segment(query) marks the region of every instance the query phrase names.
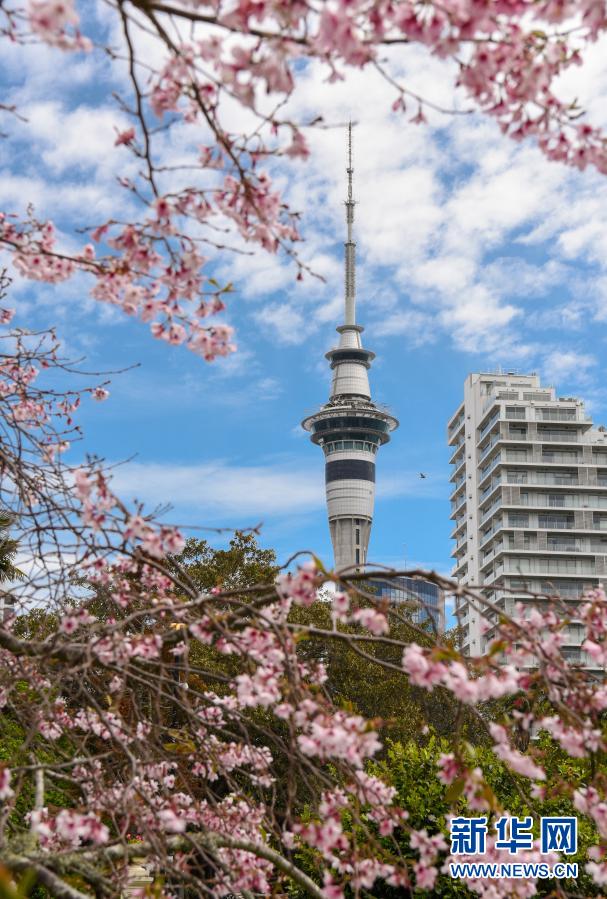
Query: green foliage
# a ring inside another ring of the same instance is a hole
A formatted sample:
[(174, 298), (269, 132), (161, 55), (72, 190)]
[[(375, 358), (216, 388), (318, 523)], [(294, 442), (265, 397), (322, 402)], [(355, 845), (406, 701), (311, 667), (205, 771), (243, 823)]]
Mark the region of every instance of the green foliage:
[(9, 582), (15, 580), (23, 580), (25, 574), (13, 564), (18, 551), (18, 542), (10, 537), (8, 533), (13, 523), (13, 518), (9, 515), (5, 513), (0, 513), (0, 583)]
[[(231, 539), (227, 548), (215, 549), (207, 541), (193, 538), (188, 539), (184, 550), (172, 560), (175, 573), (183, 572), (196, 589), (202, 592), (208, 592), (214, 588), (244, 591), (237, 597), (241, 600), (247, 598), (247, 588), (253, 588), (273, 583), (279, 571), (274, 550), (260, 548), (254, 535), (237, 531)], [(242, 662), (238, 657), (219, 653), (212, 647), (193, 641), (190, 650), (190, 667), (207, 672), (208, 682), (203, 682), (201, 675), (191, 675), (193, 685), (200, 689), (211, 689), (222, 692), (222, 679), (233, 677), (242, 670)]]
[[(561, 881), (561, 885), (575, 895), (587, 897), (604, 895), (584, 870), (587, 848), (600, 842), (593, 822), (578, 814), (571, 801), (563, 797), (557, 788), (563, 781), (573, 790), (588, 780), (590, 763), (587, 759), (572, 759), (544, 732), (537, 740), (538, 747), (543, 753), (547, 779), (546, 798), (529, 802), (525, 797), (529, 784), (527, 780), (511, 774), (503, 763), (496, 758), (490, 746), (469, 746), (469, 761), (482, 769), (485, 779), (501, 808), (516, 817), (535, 816), (534, 834), (539, 838), (539, 820), (541, 816), (577, 816), (579, 850), (576, 856), (566, 858), (568, 862), (578, 862), (579, 876), (576, 882)], [(446, 816), (450, 813), (467, 815), (480, 813), (470, 811), (463, 796), (455, 797), (450, 787), (441, 783), (437, 777), (439, 755), (453, 750), (450, 740), (430, 732), (423, 743), (418, 739), (405, 742), (389, 741), (382, 759), (367, 764), (367, 770), (396, 788), (395, 802), (408, 811), (407, 825), (416, 830), (426, 830), (430, 836), (441, 832), (449, 844), (449, 834)], [(462, 882), (455, 881), (446, 874), (440, 874), (432, 892), (416, 891), (415, 896), (456, 898), (475, 896)], [(372, 894), (362, 893), (365, 897), (376, 899), (399, 899), (403, 892), (376, 882)], [(404, 827), (395, 833), (401, 853), (413, 864), (418, 856), (409, 846), (408, 829)], [(297, 861), (311, 877), (316, 878), (314, 853), (307, 848), (297, 852)], [(538, 881), (537, 896), (554, 896), (554, 881)], [(290, 894), (298, 899), (302, 894), (294, 888)]]
[[(515, 817), (534, 816), (536, 823), (534, 834), (539, 838), (539, 819), (543, 816), (578, 816), (579, 853), (566, 861), (578, 861), (580, 875), (575, 883), (563, 881), (562, 886), (581, 896), (600, 896), (601, 892), (584, 870), (587, 848), (599, 842), (595, 827), (588, 819), (578, 814), (572, 803), (554, 788), (563, 781), (573, 789), (587, 781), (590, 762), (586, 759), (572, 759), (545, 733), (537, 741), (544, 754), (544, 765), (547, 776), (546, 799), (530, 802), (525, 797), (529, 784), (527, 780), (511, 774), (502, 762), (496, 758), (490, 746), (469, 746), (470, 760), (482, 769), (486, 782), (495, 795), (500, 807)], [(452, 751), (450, 740), (430, 733), (424, 746), (415, 741), (389, 743), (384, 758), (367, 766), (370, 772), (379, 776), (397, 789), (396, 802), (409, 812), (408, 824), (416, 830), (425, 829), (431, 834), (442, 832), (448, 842), (447, 813), (471, 814), (462, 795), (451, 803), (450, 789), (436, 778), (438, 755)], [(465, 886), (441, 873), (432, 895), (450, 897), (471, 895)], [(400, 832), (399, 840), (404, 856), (416, 858), (409, 848), (406, 830)], [(554, 882), (539, 881), (537, 895), (553, 895)], [(396, 892), (379, 888), (372, 894), (377, 897), (396, 897)]]
[(58, 616), (41, 608), (34, 608), (24, 614), (19, 615), (16, 619), (13, 628), (14, 633), (22, 639), (35, 640), (43, 640), (56, 631), (58, 624)]
[[(12, 713), (5, 713), (0, 716), (0, 763), (4, 763), (12, 768), (30, 765), (34, 756), (38, 765), (51, 764), (71, 757), (71, 748), (65, 736), (55, 744), (37, 735), (32, 737), (15, 718)], [(8, 821), (9, 830), (14, 835), (24, 832), (27, 813), (34, 807), (35, 788), (33, 772), (22, 775), (21, 788), (17, 791), (17, 799)], [(45, 779), (45, 804), (49, 807), (70, 807), (77, 803), (78, 797), (73, 787), (56, 780)], [(28, 703), (31, 699), (24, 694), (21, 701)]]
[[(328, 671), (325, 689), (334, 703), (359, 713), (369, 719), (381, 719), (380, 732), (383, 740), (387, 737), (404, 742), (419, 739), (427, 723), (439, 734), (452, 734), (457, 720), (464, 735), (474, 743), (483, 739), (483, 730), (477, 719), (446, 690), (438, 688), (431, 692), (410, 685), (402, 670), (402, 646), (374, 641), (350, 643), (338, 636), (331, 638), (311, 633), (299, 642), (299, 654), (308, 661), (322, 661)], [(290, 615), (290, 622), (326, 631), (333, 628), (328, 598), (309, 607), (294, 607)], [(413, 641), (424, 642), (424, 638), (406, 617), (390, 613), (390, 639), (407, 643)], [(340, 625), (336, 632), (345, 638), (349, 635), (359, 636), (365, 633), (361, 628)], [(356, 601), (362, 606), (370, 603), (358, 596)]]
[(227, 549), (216, 549), (205, 540), (189, 538), (182, 553), (174, 557), (174, 568), (178, 567), (185, 570), (189, 578), (201, 592), (210, 590), (216, 586), (225, 590), (242, 589), (256, 585), (273, 583), (278, 571), (275, 552), (271, 549), (262, 549), (258, 544), (254, 534), (236, 531)]

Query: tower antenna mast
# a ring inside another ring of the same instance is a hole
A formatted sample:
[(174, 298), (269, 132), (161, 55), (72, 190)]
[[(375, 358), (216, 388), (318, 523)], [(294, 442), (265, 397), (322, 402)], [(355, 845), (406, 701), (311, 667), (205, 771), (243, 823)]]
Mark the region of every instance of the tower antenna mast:
[(348, 125), (348, 164), (346, 169), (348, 178), (346, 208), (347, 240), (345, 244), (345, 325), (355, 325), (356, 321), (355, 274), (356, 252), (356, 246), (353, 236), (354, 213), (355, 201), (353, 197), (352, 133), (352, 121)]

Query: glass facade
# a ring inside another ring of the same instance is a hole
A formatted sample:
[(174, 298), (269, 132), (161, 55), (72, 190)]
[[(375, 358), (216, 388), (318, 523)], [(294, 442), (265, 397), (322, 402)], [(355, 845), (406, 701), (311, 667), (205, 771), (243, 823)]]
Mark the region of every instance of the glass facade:
[[(378, 448), (377, 444), (359, 440), (354, 441), (350, 440), (344, 441), (335, 441), (323, 444), (323, 449), (325, 454), (345, 450), (355, 450), (371, 452), (375, 454)], [(367, 437), (370, 435), (363, 435)]]
[(444, 629), (444, 593), (436, 584), (422, 580), (401, 576), (384, 580), (378, 579), (373, 581), (379, 596), (388, 599), (393, 602), (406, 602), (412, 605), (412, 611), (413, 621), (417, 624), (431, 623), (439, 632)]
[(340, 431), (343, 429), (354, 429), (369, 430), (387, 433), (389, 429), (387, 422), (370, 417), (350, 416), (341, 416), (339, 417), (322, 419), (313, 423), (314, 433), (330, 430), (335, 431)]

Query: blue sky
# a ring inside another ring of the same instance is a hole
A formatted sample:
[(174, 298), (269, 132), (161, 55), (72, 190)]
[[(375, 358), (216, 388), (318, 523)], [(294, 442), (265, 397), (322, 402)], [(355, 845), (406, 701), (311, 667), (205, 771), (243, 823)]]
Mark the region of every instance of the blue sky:
[[(445, 572), (451, 568), (446, 421), (460, 401), (467, 372), (498, 368), (537, 371), (563, 395), (583, 395), (598, 423), (607, 419), (607, 395), (603, 374), (607, 313), (607, 180), (591, 172), (576, 173), (545, 161), (530, 144), (516, 145), (502, 137), (492, 123), (480, 117), (431, 114), (429, 126), (417, 126), (391, 112), (392, 92), (376, 74), (364, 71), (330, 87), (311, 66), (291, 102), (293, 113), (334, 123), (355, 119), (359, 319), (365, 326), (364, 343), (378, 354), (370, 375), (375, 401), (387, 403), (402, 424), (378, 458), (377, 501), (369, 559), (386, 565), (419, 564)], [(91, 300), (85, 278), (54, 287), (15, 280), (12, 303), (31, 324), (58, 326), (70, 353), (87, 355), (89, 368), (140, 366), (114, 378), (108, 403), (84, 405), (80, 419), (87, 433), (85, 446), (72, 448), (67, 460), (77, 461), (85, 447), (114, 462), (134, 458), (116, 471), (116, 485), (126, 498), (137, 495), (151, 506), (168, 502), (175, 508), (167, 517), (185, 525), (245, 527), (263, 522), (262, 544), (275, 547), (281, 560), (297, 549), (310, 548), (329, 561), (331, 552), (324, 507), (323, 457), (299, 429), (299, 421), (328, 397), (329, 370), (323, 353), (334, 343), (341, 315), (345, 138), (341, 129), (326, 129), (309, 135), (312, 159), (273, 171), (293, 206), (303, 212), (304, 258), (326, 279), (297, 282), (289, 261), (263, 254), (219, 257), (213, 262), (218, 276), (235, 282), (227, 317), (237, 330), (238, 354), (210, 365), (182, 350), (152, 341), (147, 327)], [(40, 215), (56, 218), (66, 244), (74, 240), (74, 226), (101, 222), (114, 210), (115, 176), (133, 171), (127, 150), (113, 148), (115, 128), (125, 124), (110, 95), (122, 82), (100, 57), (71, 59), (51, 50), (9, 48), (0, 60), (4, 103), (18, 102), (30, 124), (10, 123), (12, 138), (0, 142), (0, 208), (19, 211), (32, 199)], [(450, 86), (452, 71), (420, 50), (408, 49), (392, 62), (409, 86), (442, 103), (467, 107)], [(562, 91), (588, 103), (593, 123), (607, 125), (607, 55), (599, 44), (585, 67), (571, 74)], [(192, 139), (178, 131), (163, 151), (171, 160), (188, 158)]]

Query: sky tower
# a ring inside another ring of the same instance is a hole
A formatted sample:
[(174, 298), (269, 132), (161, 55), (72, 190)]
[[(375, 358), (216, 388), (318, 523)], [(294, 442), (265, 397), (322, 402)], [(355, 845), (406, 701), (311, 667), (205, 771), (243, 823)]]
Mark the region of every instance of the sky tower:
[(345, 322), (337, 328), (340, 344), (325, 355), (333, 372), (330, 399), (316, 413), (307, 417), (301, 424), (310, 433), (312, 442), (322, 447), (325, 457), (325, 473), (327, 508), (336, 569), (340, 571), (365, 565), (373, 515), (375, 488), (375, 458), (379, 447), (389, 441), (391, 432), (398, 426), (398, 420), (372, 403), (368, 375), (368, 371), (375, 354), (363, 348), (361, 340), (362, 327), (356, 323), (355, 268), (355, 244), (353, 237), (354, 207), (352, 184), (352, 123), (348, 127), (348, 151), (346, 215), (347, 237), (345, 244)]

